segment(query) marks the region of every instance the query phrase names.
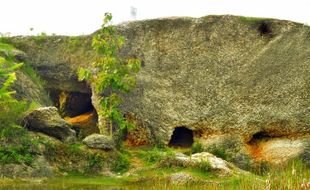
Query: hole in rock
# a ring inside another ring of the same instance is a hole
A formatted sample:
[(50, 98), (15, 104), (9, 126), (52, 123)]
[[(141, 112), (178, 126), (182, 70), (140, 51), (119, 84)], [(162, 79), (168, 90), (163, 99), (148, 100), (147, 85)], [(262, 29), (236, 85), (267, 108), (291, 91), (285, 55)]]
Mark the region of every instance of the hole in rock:
[(96, 111), (92, 103), (91, 97), (91, 93), (71, 92), (62, 91), (58, 90), (50, 90), (49, 93), (51, 99), (55, 107), (57, 107), (61, 115), (68, 123), (72, 124), (74, 130), (76, 131), (77, 135), (83, 138), (91, 134), (100, 132), (97, 126), (98, 122), (98, 116)]
[(260, 23), (258, 29), (258, 30), (261, 36), (262, 35), (272, 35), (272, 31), (271, 28), (270, 23), (264, 21)]
[(59, 110), (60, 114), (64, 117), (73, 117), (84, 114), (90, 112), (94, 112), (95, 110), (92, 104), (91, 95), (92, 94), (77, 92), (68, 92), (56, 90), (50, 90), (49, 93), (50, 97), (53, 102), (53, 103)]
[(248, 143), (249, 144), (255, 144), (260, 141), (266, 140), (272, 137), (265, 132), (261, 132), (263, 131), (259, 132), (258, 132), (253, 135), (251, 139)]
[(170, 138), (169, 146), (178, 147), (191, 147), (193, 143), (193, 131), (185, 127), (176, 127), (173, 132), (171, 139)]

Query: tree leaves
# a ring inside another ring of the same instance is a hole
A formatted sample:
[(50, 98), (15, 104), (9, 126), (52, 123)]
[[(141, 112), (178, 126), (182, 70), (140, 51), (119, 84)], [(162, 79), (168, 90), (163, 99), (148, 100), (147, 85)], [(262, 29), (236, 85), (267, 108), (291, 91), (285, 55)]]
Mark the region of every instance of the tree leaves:
[(133, 125), (126, 121), (118, 107), (122, 101), (118, 94), (115, 92), (120, 92), (127, 93), (136, 86), (136, 79), (135, 74), (138, 73), (141, 67), (141, 61), (136, 58), (124, 58), (118, 55), (119, 51), (125, 42), (125, 38), (117, 34), (115, 27), (111, 25), (112, 16), (111, 13), (106, 13), (102, 26), (98, 33), (93, 37), (92, 44), (93, 49), (96, 51), (97, 55), (91, 66), (92, 70), (89, 70), (85, 68), (80, 68), (78, 71), (78, 80), (87, 80), (93, 84), (97, 93), (104, 93), (108, 95), (100, 100), (101, 109), (98, 114), (108, 119), (110, 123), (110, 133), (112, 133), (112, 124), (113, 122), (117, 123), (120, 129), (133, 128)]
[(0, 86), (0, 103), (15, 102), (16, 100), (11, 96), (16, 92), (14, 91), (9, 91), (8, 89), (11, 85), (16, 79), (16, 75), (14, 71), (21, 67), (24, 64), (20, 63), (15, 63), (13, 57), (12, 59), (11, 51), (15, 49), (10, 45), (2, 43), (0, 43), (0, 52), (4, 52), (6, 54), (3, 56), (0, 55), (0, 77), (1, 81)]

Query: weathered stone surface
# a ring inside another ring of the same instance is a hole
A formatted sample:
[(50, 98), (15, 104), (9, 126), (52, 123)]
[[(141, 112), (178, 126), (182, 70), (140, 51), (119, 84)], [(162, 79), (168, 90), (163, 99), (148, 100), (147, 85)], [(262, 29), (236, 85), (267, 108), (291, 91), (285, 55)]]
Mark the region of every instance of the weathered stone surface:
[(15, 178), (49, 178), (54, 176), (54, 172), (53, 172), (52, 168), (43, 156), (37, 156), (39, 157), (35, 158), (31, 166), (24, 165), (10, 164), (4, 165), (0, 165), (0, 176), (2, 177)]
[(91, 148), (101, 149), (110, 150), (114, 148), (114, 142), (109, 136), (98, 134), (93, 134), (88, 136), (87, 136), (83, 141), (84, 144)]
[(25, 117), (23, 121), (25, 126), (30, 130), (43, 133), (56, 138), (62, 141), (67, 142), (71, 142), (75, 140), (75, 135), (76, 137), (75, 131), (71, 129), (71, 125), (61, 118), (56, 107), (43, 107), (36, 109), (30, 113)]
[(77, 131), (79, 139), (80, 138), (84, 138), (89, 135), (96, 133), (99, 133), (99, 130), (97, 126), (97, 117), (96, 113), (92, 112), (89, 112), (75, 117), (69, 118), (70, 117), (65, 118), (66, 121), (72, 125), (74, 130)]
[(191, 175), (187, 173), (179, 172), (180, 173), (175, 173), (171, 175), (169, 179), (172, 184), (181, 185), (189, 184), (193, 184), (194, 182), (199, 181), (196, 178)]
[(230, 175), (234, 173), (236, 173), (245, 172), (236, 167), (232, 164), (222, 159), (217, 157), (210, 153), (206, 152), (201, 152), (203, 153), (198, 153), (191, 155), (191, 157), (185, 155), (181, 153), (179, 153), (176, 155), (176, 159), (179, 163), (180, 162), (184, 164), (182, 165), (195, 166), (202, 162), (208, 162), (210, 165), (212, 170), (215, 171), (219, 172), (219, 174), (224, 175)]
[(278, 138), (277, 138), (265, 138), (265, 139), (255, 142), (251, 142), (249, 145), (249, 149), (255, 159), (259, 161), (266, 161), (274, 163), (282, 163), (285, 161), (298, 157), (298, 155), (301, 155), (305, 150), (305, 146), (306, 148), (305, 142), (301, 139)]

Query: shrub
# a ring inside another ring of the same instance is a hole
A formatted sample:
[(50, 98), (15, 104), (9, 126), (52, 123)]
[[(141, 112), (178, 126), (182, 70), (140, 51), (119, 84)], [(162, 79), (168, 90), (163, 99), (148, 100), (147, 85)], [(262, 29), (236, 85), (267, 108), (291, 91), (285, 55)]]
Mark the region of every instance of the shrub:
[(127, 155), (123, 154), (119, 154), (116, 158), (114, 158), (110, 165), (110, 169), (114, 172), (120, 173), (124, 173), (124, 172), (128, 171), (129, 167), (130, 167), (130, 163), (128, 158)]
[(17, 125), (9, 125), (4, 128), (0, 129), (0, 163), (3, 164), (11, 164), (9, 163), (21, 164), (23, 163), (29, 165), (31, 164), (34, 158), (34, 154), (36, 151), (38, 143), (36, 140), (31, 139), (31, 138), (28, 133), (25, 129)]
[(160, 150), (159, 148), (155, 147), (153, 149), (149, 151), (143, 152), (140, 153), (140, 157), (142, 157), (144, 161), (150, 164), (156, 163), (157, 162), (161, 160), (163, 156), (163, 154)]
[(191, 152), (192, 154), (199, 153), (204, 151), (203, 145), (201, 143), (197, 142), (193, 143), (193, 144), (191, 148)]
[(194, 167), (194, 168), (198, 169), (203, 172), (210, 172), (212, 168), (210, 163), (207, 161), (201, 161), (197, 163)]
[(88, 157), (88, 161), (85, 171), (88, 173), (93, 173), (101, 170), (101, 169), (104, 165), (104, 159), (100, 154), (96, 153), (92, 154), (89, 154)]
[(159, 161), (158, 164), (159, 167), (168, 168), (176, 167), (180, 167), (181, 165), (177, 162), (175, 153), (172, 151), (168, 149), (168, 150), (162, 157)]
[(225, 149), (221, 147), (216, 145), (213, 145), (207, 148), (208, 153), (209, 152), (216, 156), (225, 160), (226, 160), (228, 159), (228, 155)]

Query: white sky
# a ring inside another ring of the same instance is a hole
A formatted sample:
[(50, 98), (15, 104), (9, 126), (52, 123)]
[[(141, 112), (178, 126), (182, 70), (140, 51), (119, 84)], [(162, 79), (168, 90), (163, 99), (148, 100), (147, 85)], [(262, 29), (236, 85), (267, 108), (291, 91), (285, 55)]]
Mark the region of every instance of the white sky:
[[(93, 32), (100, 27), (105, 12), (112, 12), (114, 23), (131, 20), (130, 11), (130, 7), (135, 7), (137, 10), (137, 20), (143, 19), (174, 16), (186, 16), (199, 17), (214, 14), (227, 14), (260, 17), (266, 17), (290, 20), (303, 23), (310, 24), (310, 0), (0, 0), (0, 32), (5, 33), (9, 32), (13, 35), (22, 35), (37, 34), (41, 32), (45, 32), (49, 34), (73, 35), (88, 34)], [(30, 28), (34, 28), (34, 31), (30, 32)]]

